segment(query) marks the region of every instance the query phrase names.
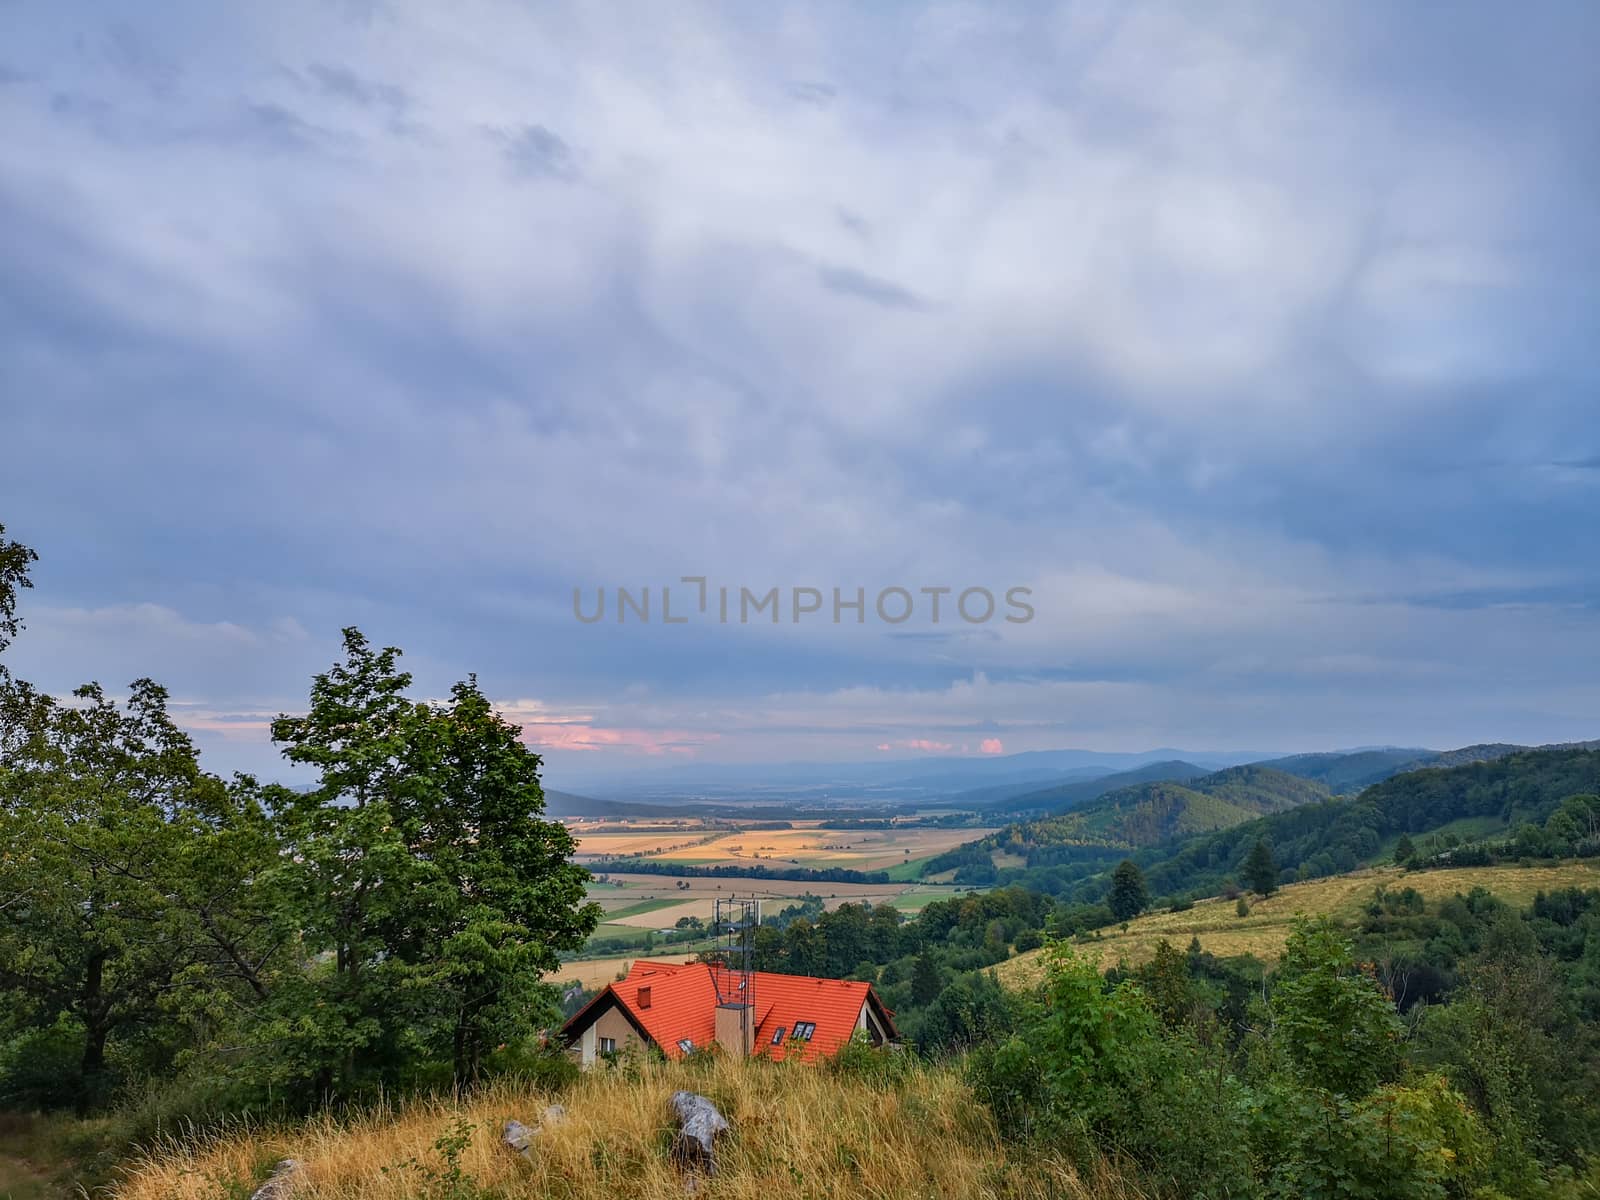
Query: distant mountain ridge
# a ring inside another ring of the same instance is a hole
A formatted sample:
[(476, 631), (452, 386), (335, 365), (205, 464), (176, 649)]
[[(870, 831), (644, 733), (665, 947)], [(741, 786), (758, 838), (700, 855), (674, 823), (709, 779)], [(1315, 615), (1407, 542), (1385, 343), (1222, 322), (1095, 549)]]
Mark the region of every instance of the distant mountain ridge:
[(1268, 761), (1261, 765), (1324, 784), (1334, 794), (1352, 794), (1401, 772), (1430, 762), (1439, 757), (1436, 752), (1424, 749), (1394, 748), (1343, 753), (1337, 752), (1301, 754)]
[(1099, 774), (1087, 779), (1070, 779), (1041, 789), (1037, 784), (1012, 784), (960, 793), (950, 798), (949, 806), (985, 809), (1002, 809), (1016, 813), (1030, 812), (1053, 813), (1066, 811), (1090, 802), (1112, 791), (1146, 782), (1163, 781), (1182, 782), (1208, 774), (1208, 769), (1186, 761), (1171, 760), (1152, 763), (1126, 771)]
[(1385, 748), (1346, 752), (1311, 753), (1264, 761), (1262, 765), (1325, 784), (1336, 795), (1352, 795), (1407, 771), (1439, 767), (1452, 767), (1481, 762), (1492, 762), (1510, 755), (1536, 750), (1583, 750), (1600, 748), (1600, 741), (1557, 743), (1536, 747), (1507, 743), (1477, 744), (1443, 752), (1413, 748)]

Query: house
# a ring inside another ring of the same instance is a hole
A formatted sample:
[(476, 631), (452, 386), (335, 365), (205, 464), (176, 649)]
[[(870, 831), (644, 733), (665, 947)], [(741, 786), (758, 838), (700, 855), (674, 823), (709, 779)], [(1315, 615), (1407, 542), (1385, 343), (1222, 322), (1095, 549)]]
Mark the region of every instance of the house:
[(642, 960), (634, 962), (626, 978), (608, 986), (562, 1027), (561, 1035), (583, 1066), (592, 1064), (598, 1056), (634, 1045), (656, 1045), (671, 1060), (715, 1044), (732, 1053), (765, 1055), (776, 1060), (796, 1056), (807, 1063), (836, 1054), (857, 1032), (865, 1032), (875, 1045), (898, 1038), (891, 1015), (869, 983), (759, 972), (743, 975), (708, 963), (674, 963)]

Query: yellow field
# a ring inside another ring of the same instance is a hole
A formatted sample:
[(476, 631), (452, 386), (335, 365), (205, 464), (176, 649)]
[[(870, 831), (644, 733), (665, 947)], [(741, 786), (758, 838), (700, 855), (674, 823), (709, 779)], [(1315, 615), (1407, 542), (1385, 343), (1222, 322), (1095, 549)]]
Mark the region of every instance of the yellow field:
[(740, 831), (667, 829), (612, 820), (604, 823), (569, 822), (576, 841), (579, 861), (634, 855), (698, 866), (727, 865), (850, 869), (864, 871), (886, 870), (905, 862), (939, 854), (956, 846), (988, 835), (993, 829), (950, 829), (903, 827), (865, 830), (839, 830), (817, 822), (797, 822), (793, 829)]
[(564, 984), (575, 982), (590, 990), (598, 990), (626, 972), (633, 961), (644, 958), (659, 961), (679, 963), (691, 961), (694, 956), (689, 954), (655, 953), (636, 953), (623, 956), (579, 961), (565, 964), (549, 977), (549, 982)]
[(709, 831), (696, 832), (671, 831), (667, 832), (609, 832), (581, 833), (577, 835), (577, 857), (582, 858), (608, 858), (642, 854), (648, 857), (671, 854), (676, 858), (678, 851), (694, 846), (709, 835)]
[[(1600, 888), (1600, 859), (1529, 867), (1506, 866), (1406, 873), (1397, 867), (1375, 868), (1330, 878), (1289, 885), (1267, 900), (1252, 899), (1250, 915), (1238, 918), (1233, 900), (1205, 900), (1183, 913), (1153, 913), (1129, 923), (1126, 934), (1114, 928), (1079, 947), (1083, 953), (1097, 958), (1103, 970), (1123, 960), (1136, 966), (1152, 957), (1157, 943), (1165, 938), (1181, 951), (1196, 935), (1204, 949), (1221, 957), (1249, 953), (1267, 962), (1280, 956), (1297, 914), (1355, 918), (1380, 884), (1396, 891), (1409, 886), (1432, 901), (1483, 886), (1508, 903), (1524, 906), (1539, 892), (1571, 887)], [(1017, 956), (996, 968), (1003, 982), (1021, 988), (1037, 981), (1042, 971), (1038, 950)]]
[[(292, 1193), (297, 1200), (412, 1200), (445, 1194), (421, 1173), (445, 1169), (434, 1142), (454, 1127), (469, 1137), (459, 1159), (465, 1192), (515, 1199), (558, 1196), (573, 1200), (678, 1200), (699, 1190), (723, 1200), (769, 1200), (783, 1196), (1007, 1198), (1011, 1200), (1134, 1200), (1139, 1192), (1104, 1164), (1085, 1176), (1049, 1153), (1016, 1158), (954, 1067), (927, 1068), (910, 1088), (880, 1088), (824, 1069), (723, 1057), (702, 1069), (648, 1062), (631, 1071), (591, 1071), (559, 1098), (566, 1116), (540, 1133), (526, 1160), (498, 1144), (507, 1117), (534, 1124), (555, 1097), (508, 1085), (473, 1093), (465, 1100), (436, 1100), (337, 1120), (326, 1116), (289, 1129), (237, 1129), (214, 1141), (172, 1145), (136, 1166), (115, 1192), (116, 1200), (211, 1200), (220, 1195), (248, 1195), (268, 1164), (291, 1157), (303, 1165)], [(712, 1096), (731, 1124), (731, 1134), (718, 1142), (716, 1176), (689, 1181), (670, 1161), (670, 1095), (682, 1087)]]

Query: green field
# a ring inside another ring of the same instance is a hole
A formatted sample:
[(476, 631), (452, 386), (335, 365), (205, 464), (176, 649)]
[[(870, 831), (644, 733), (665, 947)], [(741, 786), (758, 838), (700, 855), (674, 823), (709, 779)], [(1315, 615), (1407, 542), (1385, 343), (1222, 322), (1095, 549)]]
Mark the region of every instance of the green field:
[(618, 921), (622, 918), (636, 916), (666, 908), (676, 907), (684, 904), (684, 897), (647, 900), (609, 911), (605, 914), (608, 922)]

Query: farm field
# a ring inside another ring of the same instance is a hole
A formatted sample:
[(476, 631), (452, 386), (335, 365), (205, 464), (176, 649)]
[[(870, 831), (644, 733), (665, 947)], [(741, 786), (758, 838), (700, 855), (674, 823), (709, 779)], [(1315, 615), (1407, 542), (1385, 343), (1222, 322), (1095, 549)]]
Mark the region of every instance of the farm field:
[(914, 882), (878, 884), (854, 884), (775, 880), (612, 873), (606, 875), (607, 884), (591, 885), (589, 898), (602, 906), (607, 926), (628, 926), (641, 929), (667, 929), (686, 916), (711, 921), (717, 897), (756, 897), (763, 901), (763, 913), (771, 914), (809, 894), (820, 895), (830, 910), (846, 903), (891, 904), (905, 913), (914, 913), (931, 901), (971, 892), (972, 888)]
[[(1249, 953), (1265, 961), (1276, 960), (1284, 947), (1297, 914), (1354, 918), (1380, 885), (1396, 891), (1410, 886), (1431, 902), (1482, 886), (1510, 904), (1525, 905), (1539, 892), (1571, 887), (1600, 888), (1600, 859), (1524, 867), (1511, 865), (1407, 873), (1396, 867), (1372, 868), (1330, 878), (1287, 885), (1268, 900), (1253, 899), (1249, 916), (1236, 916), (1234, 900), (1200, 900), (1190, 911), (1151, 913), (1128, 924), (1125, 934), (1115, 928), (1077, 948), (1098, 960), (1103, 970), (1124, 959), (1134, 966), (1149, 959), (1163, 938), (1182, 950), (1196, 936), (1205, 950), (1222, 957)], [(1041, 951), (1030, 951), (1000, 964), (996, 969), (1002, 982), (1015, 987), (1029, 986), (1042, 976)]]
[(625, 973), (631, 963), (640, 959), (675, 963), (690, 962), (695, 955), (680, 953), (637, 952), (626, 955), (575, 961), (563, 964), (559, 970), (548, 976), (548, 981), (560, 984), (577, 983), (590, 990), (596, 990), (615, 980), (619, 974)]
[(604, 822), (570, 822), (569, 828), (578, 841), (577, 860), (590, 861), (638, 855), (651, 861), (698, 866), (756, 866), (879, 871), (935, 856), (965, 842), (988, 835), (993, 829), (954, 829), (899, 826), (885, 829), (833, 829), (820, 822), (796, 822), (794, 828), (733, 830), (722, 827), (693, 828), (655, 826), (643, 821), (636, 825), (612, 820)]

